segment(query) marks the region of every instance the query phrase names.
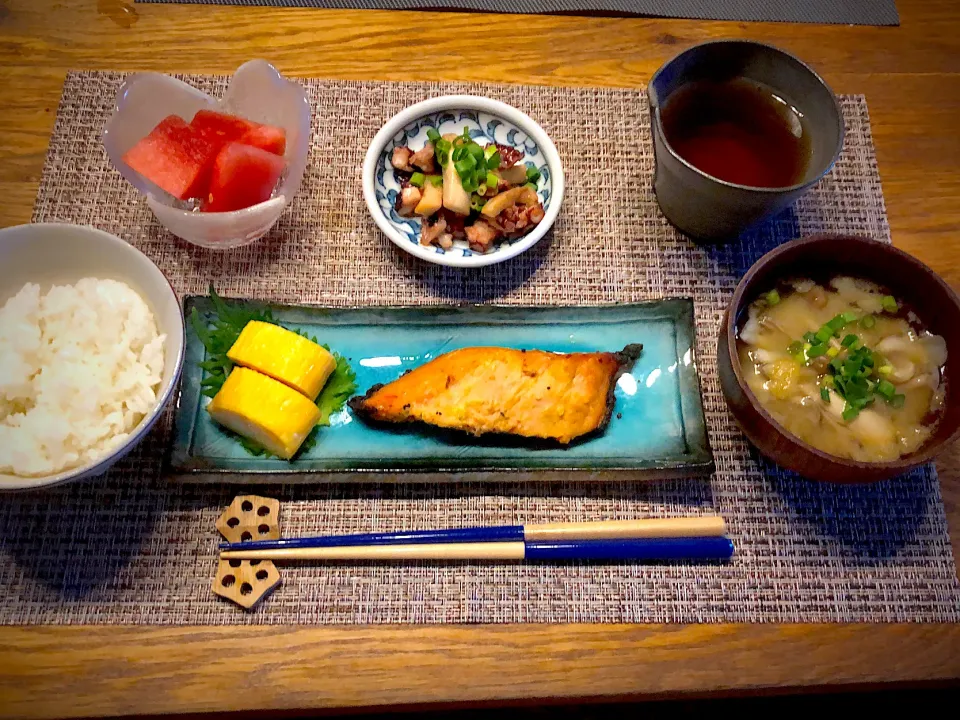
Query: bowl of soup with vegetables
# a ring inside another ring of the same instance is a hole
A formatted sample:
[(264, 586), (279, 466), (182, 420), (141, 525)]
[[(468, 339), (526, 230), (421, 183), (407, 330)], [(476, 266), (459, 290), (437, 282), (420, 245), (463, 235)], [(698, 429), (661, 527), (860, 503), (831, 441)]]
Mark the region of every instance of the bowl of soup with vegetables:
[(959, 433), (960, 415), (951, 376), (953, 367), (960, 364), (960, 300), (936, 274), (913, 257), (886, 244), (863, 238), (840, 236), (816, 236), (787, 243), (761, 258), (740, 281), (721, 329), (718, 360), (722, 390), (739, 425), (759, 450), (779, 464), (813, 479), (841, 482), (863, 482), (890, 477), (929, 460)]

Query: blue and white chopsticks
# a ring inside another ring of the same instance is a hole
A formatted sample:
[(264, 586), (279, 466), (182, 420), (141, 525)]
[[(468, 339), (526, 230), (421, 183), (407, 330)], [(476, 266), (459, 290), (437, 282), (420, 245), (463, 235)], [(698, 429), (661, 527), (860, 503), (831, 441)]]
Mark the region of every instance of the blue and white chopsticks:
[(567, 560), (725, 560), (733, 555), (733, 544), (725, 535), (725, 523), (721, 517), (680, 518), (478, 527), (454, 529), (325, 536), (221, 544), (221, 558), (247, 560), (514, 560), (554, 561)]

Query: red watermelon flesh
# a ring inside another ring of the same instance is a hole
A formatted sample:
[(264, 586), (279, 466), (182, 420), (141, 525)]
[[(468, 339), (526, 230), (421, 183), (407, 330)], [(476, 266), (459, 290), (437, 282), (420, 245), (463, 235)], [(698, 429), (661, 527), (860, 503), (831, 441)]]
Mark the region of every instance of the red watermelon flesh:
[(276, 155), (261, 149), (237, 142), (232, 142), (225, 145), (217, 156), (212, 173), (207, 200), (203, 207), (204, 212), (222, 212), (242, 209), (262, 202), (270, 198), (286, 166), (285, 161)]
[(221, 143), (236, 141), (249, 131), (259, 126), (259, 124), (239, 117), (211, 110), (200, 110), (195, 115), (190, 125), (196, 132)]
[(123, 156), (123, 161), (134, 170), (170, 194), (182, 200), (205, 196), (211, 171), (221, 144), (194, 132), (183, 119), (175, 115), (170, 115), (162, 121)]
[(286, 148), (286, 134), (284, 129), (278, 127), (267, 125), (261, 125), (250, 130), (241, 137), (240, 136), (239, 142), (259, 148), (277, 155), (283, 155)]
[(281, 155), (285, 152), (286, 134), (282, 128), (258, 123), (235, 116), (210, 110), (202, 110), (197, 112), (191, 123), (191, 127), (209, 138), (218, 140), (222, 143), (237, 141)]

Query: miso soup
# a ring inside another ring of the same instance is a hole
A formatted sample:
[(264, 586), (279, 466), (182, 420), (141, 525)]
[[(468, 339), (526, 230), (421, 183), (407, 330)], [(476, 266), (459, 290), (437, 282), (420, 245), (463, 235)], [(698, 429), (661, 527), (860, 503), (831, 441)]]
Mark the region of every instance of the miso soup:
[(944, 400), (943, 369), (948, 357), (944, 339), (927, 331), (913, 312), (881, 288), (864, 280), (848, 277), (836, 277), (822, 284), (806, 278), (786, 281), (751, 303), (739, 331), (738, 354), (747, 384), (763, 406), (782, 427), (809, 444), (834, 456), (866, 462), (892, 461), (919, 449), (931, 435), (942, 413)]

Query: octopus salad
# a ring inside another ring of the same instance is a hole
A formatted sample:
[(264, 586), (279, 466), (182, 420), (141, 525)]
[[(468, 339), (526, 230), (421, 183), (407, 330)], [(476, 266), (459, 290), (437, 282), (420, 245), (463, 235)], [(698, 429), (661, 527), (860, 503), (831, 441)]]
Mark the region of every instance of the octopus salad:
[(396, 201), (396, 209), (401, 216), (421, 218), (420, 245), (434, 245), (446, 250), (452, 249), (455, 240), (465, 240), (474, 252), (488, 252), (498, 241), (524, 236), (543, 220), (545, 212), (535, 187), (540, 175), (538, 170), (520, 163), (524, 152), (508, 145), (493, 143), (483, 146), (470, 137), (466, 127), (461, 134), (441, 135), (432, 128), (427, 131), (428, 141), (419, 151), (400, 145), (392, 150), (391, 162), (401, 189)]

